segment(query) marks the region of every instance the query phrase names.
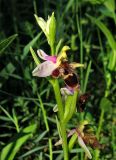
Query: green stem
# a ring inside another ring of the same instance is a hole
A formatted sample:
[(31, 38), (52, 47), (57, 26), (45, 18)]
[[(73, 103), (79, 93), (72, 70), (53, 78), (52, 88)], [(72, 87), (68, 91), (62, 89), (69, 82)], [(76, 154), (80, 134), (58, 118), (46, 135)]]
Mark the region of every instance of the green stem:
[[(98, 139), (100, 138), (100, 134), (102, 127), (104, 116), (104, 109), (102, 109), (101, 112), (99, 122), (98, 129), (96, 135)], [(100, 151), (101, 150), (97, 149), (95, 151), (95, 160), (99, 160), (99, 157)]]
[[(99, 141), (100, 135), (100, 131), (101, 133), (103, 123), (104, 115), (105, 111), (104, 113), (104, 109), (101, 109), (101, 112), (99, 122), (98, 129), (96, 135)], [(99, 158), (100, 150), (96, 149), (95, 152), (95, 160), (99, 160)], [(108, 97), (106, 95), (106, 91), (105, 93), (105, 97)]]
[(55, 79), (53, 85), (53, 87), (55, 95), (56, 101), (58, 106), (58, 110), (59, 118), (63, 119), (64, 113), (63, 115), (64, 110), (63, 112), (63, 107), (62, 98), (61, 97), (59, 84), (57, 79)]
[[(82, 65), (83, 63), (83, 37), (82, 28), (82, 24), (80, 23), (79, 25), (79, 18), (77, 14), (77, 27), (79, 35), (80, 43), (80, 61)], [(80, 68), (80, 72), (81, 72), (80, 76), (81, 88), (82, 93), (83, 91), (83, 76), (84, 78), (83, 72), (83, 68)], [(81, 14), (81, 11), (80, 12)]]
[(60, 88), (59, 85), (58, 80), (54, 80), (54, 83), (52, 84), (54, 89), (55, 96), (58, 108), (58, 113), (60, 121), (61, 133), (62, 138), (63, 142), (63, 146), (62, 144), (64, 155), (64, 160), (69, 160), (68, 153), (67, 137), (66, 128), (66, 123), (63, 123), (64, 113), (62, 100), (60, 92)]
[(99, 157), (100, 151), (101, 150), (97, 149), (95, 151), (95, 160), (99, 160)]
[[(101, 109), (100, 119), (99, 120), (98, 129), (96, 135), (99, 141), (100, 135), (100, 133), (102, 129), (103, 124), (104, 114), (105, 113), (104, 109)], [(100, 150), (96, 149), (95, 152), (95, 160), (98, 160), (99, 158)], [(107, 88), (106, 86), (106, 89), (104, 97), (106, 97), (107, 98), (109, 94), (109, 90), (110, 86), (109, 88), (110, 84)]]
[(52, 140), (53, 139), (49, 138), (49, 146), (50, 158), (48, 159), (53, 160), (53, 156), (52, 145)]
[(51, 47), (51, 54), (52, 56), (55, 55), (55, 50), (54, 43)]
[(96, 135), (99, 140), (99, 138), (102, 127), (104, 116), (104, 109), (102, 109), (101, 112), (99, 122), (97, 133)]
[(49, 133), (49, 127), (47, 119), (46, 111), (43, 104), (42, 100), (39, 94), (37, 93), (38, 98), (40, 103), (40, 105), (42, 112), (44, 121), (46, 128), (46, 129)]
[[(81, 25), (80, 38), (80, 61), (82, 65), (83, 63), (83, 45), (82, 32), (82, 27)], [(83, 78), (84, 80), (83, 76), (84, 78), (83, 73), (83, 68), (81, 68), (81, 89), (83, 92)]]

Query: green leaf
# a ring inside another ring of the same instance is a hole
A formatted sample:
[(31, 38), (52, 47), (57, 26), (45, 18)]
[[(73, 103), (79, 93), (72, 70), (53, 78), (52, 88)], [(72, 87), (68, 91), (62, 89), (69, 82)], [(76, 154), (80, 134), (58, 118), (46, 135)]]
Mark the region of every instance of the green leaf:
[(63, 17), (65, 13), (66, 14), (73, 5), (74, 4), (74, 0), (69, 0), (65, 7), (65, 9), (63, 13)]
[(10, 74), (11, 74), (15, 71), (15, 67), (12, 63), (8, 63), (5, 67), (5, 68), (2, 69), (0, 73), (0, 76), (6, 79), (8, 79)]
[(20, 160), (21, 160), (28, 156), (29, 157), (31, 155), (37, 153), (35, 152), (40, 152), (40, 150), (42, 150), (46, 148), (47, 147), (49, 146), (45, 145), (43, 146), (38, 146), (28, 151), (19, 157), (17, 158)]
[(35, 124), (31, 125), (25, 128), (13, 138), (13, 139), (7, 146), (2, 149), (0, 156), (0, 160), (13, 160), (16, 154), (24, 143), (30, 138), (31, 138), (33, 133), (35, 132), (37, 126), (38, 125)]
[(46, 30), (47, 24), (45, 20), (43, 18), (39, 17), (35, 14), (36, 15), (34, 15), (38, 24), (46, 36), (47, 38), (47, 34)]
[(100, 102), (100, 108), (104, 110), (105, 111), (110, 111), (112, 106), (112, 105), (111, 101), (104, 97), (103, 97)]
[(89, 79), (89, 75), (91, 70), (91, 62), (92, 64), (91, 60), (90, 60), (88, 65), (85, 77), (84, 85), (83, 90), (84, 94), (86, 92), (87, 84)]
[(74, 134), (73, 135), (70, 140), (69, 143), (68, 148), (69, 146), (69, 151), (71, 151), (74, 145), (77, 140), (77, 134), (76, 133)]
[(64, 119), (64, 123), (67, 123), (72, 117), (76, 109), (77, 98), (79, 93), (78, 91), (75, 91), (73, 96), (68, 96), (66, 102), (65, 108)]
[(71, 37), (71, 48), (74, 52), (75, 51), (78, 49), (76, 42), (77, 35), (74, 35), (74, 33)]
[(34, 60), (36, 64), (36, 65), (40, 64), (40, 62), (37, 56), (32, 47), (30, 47), (30, 51)]
[(56, 20), (54, 16), (54, 13), (52, 13), (52, 16), (50, 18), (49, 30), (49, 34), (50, 46), (53, 47), (55, 42), (56, 30)]
[(11, 36), (0, 42), (0, 56), (3, 52), (12, 42), (18, 35), (19, 34), (15, 34)]
[(63, 39), (60, 39), (56, 47), (56, 53), (55, 51), (56, 55), (58, 55), (60, 48), (63, 42)]
[(47, 131), (49, 131), (49, 127), (47, 119), (46, 111), (44, 107), (44, 105), (41, 98), (39, 94), (37, 93), (38, 98), (40, 103), (41, 111), (42, 109), (43, 118), (46, 128)]
[[(100, 10), (101, 14), (105, 16), (105, 17), (109, 17), (113, 19), (114, 19), (114, 14), (110, 14), (112, 13), (106, 8), (100, 8)], [(115, 17), (116, 17), (116, 16), (115, 15)]]
[(40, 37), (42, 33), (41, 31), (38, 35), (37, 33), (37, 36), (25, 46), (23, 51), (22, 60), (26, 57), (30, 49), (30, 45), (31, 46), (33, 47), (36, 42)]
[(89, 17), (92, 22), (97, 25), (104, 34), (105, 35), (112, 50), (112, 51), (109, 61), (108, 68), (111, 70), (115, 70), (116, 66), (116, 42), (112, 34), (108, 28), (107, 28), (105, 24), (98, 19), (95, 18), (89, 15), (86, 16)]
[(115, 0), (105, 0), (104, 4), (110, 12), (114, 12), (115, 10)]
[(35, 139), (34, 143), (38, 143), (39, 141), (43, 140), (43, 139), (46, 135), (48, 132), (47, 130), (38, 135), (37, 139)]
[(6, 109), (5, 109), (1, 106), (0, 105), (1, 110), (6, 114), (10, 121), (12, 121), (14, 124), (14, 119), (12, 117), (7, 111)]
[(116, 43), (114, 38), (112, 34), (109, 29), (105, 26), (105, 24), (98, 19), (95, 18), (89, 15), (86, 16), (89, 17), (91, 21), (97, 25), (104, 34), (106, 37), (110, 46), (113, 50), (116, 50)]
[(16, 127), (17, 132), (19, 132), (19, 129), (18, 118), (15, 112), (14, 107), (12, 111), (13, 115), (13, 119)]
[(69, 95), (66, 100), (65, 104), (65, 108), (64, 119), (67, 119), (68, 116), (72, 107), (72, 105), (73, 95)]
[(104, 0), (85, 0), (85, 2), (89, 2), (94, 5), (99, 4), (103, 4)]
[(109, 57), (109, 62), (108, 66), (109, 70), (111, 70), (114, 71), (112, 70), (116, 71), (116, 50), (113, 50)]
[(0, 85), (0, 89), (4, 84), (4, 82), (10, 77), (8, 76), (12, 76), (14, 71), (15, 71), (15, 67), (11, 62), (9, 63), (2, 69), (0, 73), (0, 77), (3, 77), (3, 81), (1, 81)]

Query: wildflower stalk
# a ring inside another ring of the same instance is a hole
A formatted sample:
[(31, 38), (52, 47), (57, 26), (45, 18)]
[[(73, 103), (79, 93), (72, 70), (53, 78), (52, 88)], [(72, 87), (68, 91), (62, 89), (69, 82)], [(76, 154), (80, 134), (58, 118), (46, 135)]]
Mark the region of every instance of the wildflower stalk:
[[(100, 119), (99, 120), (98, 129), (96, 135), (99, 141), (100, 135), (100, 133), (102, 129), (104, 119), (104, 115), (105, 113), (104, 108), (101, 108)], [(95, 160), (99, 160), (99, 158), (100, 150), (96, 149), (95, 152)], [(107, 90), (106, 88), (105, 92), (105, 96), (103, 97), (107, 98), (109, 94), (109, 89)]]
[(53, 139), (49, 138), (49, 150), (50, 156), (50, 160), (53, 160), (53, 156), (52, 145), (52, 140)]
[(54, 55), (55, 54), (55, 50), (54, 43), (51, 47), (51, 55)]
[[(49, 17), (48, 15), (48, 20), (46, 21), (42, 18), (35, 15), (36, 20), (38, 24), (44, 33), (46, 37), (51, 50), (51, 56), (48, 56), (44, 51), (40, 50), (38, 50), (38, 54), (41, 59), (46, 60), (34, 69), (33, 74), (33, 76), (43, 77), (47, 77), (51, 75), (60, 64), (61, 63), (61, 59), (65, 59), (67, 58), (66, 53), (66, 51), (70, 49), (68, 46), (64, 46), (62, 49), (60, 54), (56, 58), (55, 54), (55, 50), (56, 46), (55, 46), (56, 28), (56, 21), (54, 15), (54, 13), (51, 13), (53, 14)], [(51, 83), (53, 87), (56, 100), (58, 109), (58, 115), (59, 119), (60, 129), (62, 140), (62, 146), (64, 154), (64, 160), (69, 160), (68, 150), (67, 137), (66, 129), (66, 125), (68, 122), (72, 117), (75, 111), (78, 93), (80, 92), (76, 91), (75, 91), (73, 96), (70, 97), (69, 95), (68, 100), (72, 100), (70, 101), (72, 102), (66, 105), (65, 103), (65, 108), (62, 100), (59, 84), (58, 80), (56, 79), (47, 78), (50, 83)], [(75, 66), (73, 63), (75, 69), (76, 68), (79, 67), (83, 67), (83, 64), (78, 64), (77, 62)], [(82, 43), (81, 43), (81, 62), (83, 62), (83, 58)], [(36, 56), (33, 51), (31, 49), (33, 57), (36, 63), (38, 63), (37, 59), (36, 61)], [(82, 34), (81, 36), (81, 42), (82, 42)], [(81, 69), (82, 73), (81, 75), (83, 75), (83, 69), (82, 71)], [(52, 160), (52, 155), (51, 158)], [(70, 107), (70, 111), (69, 109)], [(77, 81), (78, 83), (78, 80)]]
[(68, 156), (68, 151), (67, 138), (66, 127), (66, 123), (63, 122), (64, 114), (63, 107), (62, 98), (61, 97), (59, 84), (57, 78), (55, 81), (54, 79), (53, 87), (54, 91), (57, 104), (58, 108), (58, 113), (60, 121), (61, 133), (63, 144), (62, 148), (63, 147), (64, 156), (64, 160), (68, 160), (69, 159)]

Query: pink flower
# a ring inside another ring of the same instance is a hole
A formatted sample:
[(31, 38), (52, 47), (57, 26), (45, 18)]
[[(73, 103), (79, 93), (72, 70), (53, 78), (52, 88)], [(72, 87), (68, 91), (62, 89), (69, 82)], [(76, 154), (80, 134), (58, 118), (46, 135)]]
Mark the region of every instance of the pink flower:
[[(44, 60), (44, 62), (40, 64), (34, 69), (32, 73), (34, 75), (32, 76), (45, 77), (52, 75), (54, 78), (58, 78), (60, 76), (64, 77), (63, 76), (63, 75), (66, 69), (66, 68), (70, 67), (69, 68), (71, 71), (70, 77), (71, 75), (72, 77), (72, 73), (74, 75), (77, 76), (73, 73), (71, 72), (74, 72), (71, 70), (76, 70), (74, 69), (78, 67), (82, 67), (84, 66), (83, 64), (75, 63), (74, 62), (69, 64), (67, 60), (67, 58), (66, 51), (70, 49), (68, 46), (64, 46), (61, 51), (59, 55), (57, 56), (50, 56), (46, 54), (43, 50), (39, 49), (37, 52), (39, 57), (43, 60)], [(62, 61), (66, 61), (66, 64), (67, 66), (65, 66), (65, 70), (62, 65)], [(67, 79), (65, 79), (66, 82)], [(66, 78), (66, 74), (65, 77)]]
[(61, 59), (67, 59), (66, 51), (70, 49), (69, 48), (68, 46), (64, 46), (62, 49), (61, 53), (57, 56), (50, 56), (46, 54), (43, 50), (39, 49), (37, 52), (39, 57), (45, 61), (46, 62), (44, 62), (40, 64), (34, 69), (32, 73), (34, 77), (35, 76), (42, 77), (46, 77), (52, 75), (52, 72), (56, 69), (57, 69), (61, 62)]
[(52, 73), (57, 67), (56, 63), (57, 57), (55, 56), (50, 56), (46, 54), (43, 50), (39, 49), (37, 52), (39, 57), (44, 60), (46, 61), (40, 64), (34, 69), (32, 73), (34, 75), (32, 76), (45, 77), (50, 76)]

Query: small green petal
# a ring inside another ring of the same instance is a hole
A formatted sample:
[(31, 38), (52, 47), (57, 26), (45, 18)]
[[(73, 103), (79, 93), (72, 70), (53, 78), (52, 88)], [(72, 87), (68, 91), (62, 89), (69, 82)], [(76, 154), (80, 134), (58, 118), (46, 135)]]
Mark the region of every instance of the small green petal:
[(47, 24), (45, 20), (43, 18), (39, 17), (35, 14), (36, 15), (34, 15), (38, 24), (46, 36), (47, 36), (47, 34), (46, 30)]
[(59, 55), (58, 54), (57, 63), (59, 64), (62, 58), (63, 59), (67, 59), (66, 51), (70, 49), (70, 47), (68, 46), (64, 46), (61, 51)]

